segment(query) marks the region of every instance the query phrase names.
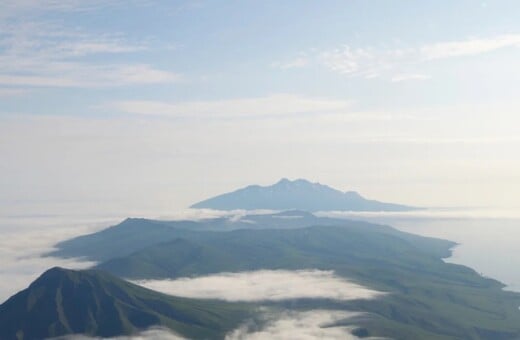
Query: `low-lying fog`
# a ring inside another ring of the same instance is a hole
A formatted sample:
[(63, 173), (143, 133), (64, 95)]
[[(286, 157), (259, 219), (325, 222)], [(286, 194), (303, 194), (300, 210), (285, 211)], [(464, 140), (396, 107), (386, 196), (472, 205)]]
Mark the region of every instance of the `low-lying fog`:
[[(61, 213), (52, 213), (44, 214), (41, 210), (34, 213), (27, 211), (23, 213), (19, 207), (12, 212), (4, 210), (0, 212), (0, 231), (2, 236), (0, 240), (0, 296), (1, 303), (15, 293), (25, 288), (35, 279), (46, 270), (54, 266), (59, 266), (71, 269), (81, 269), (91, 267), (94, 263), (77, 259), (63, 259), (48, 257), (42, 257), (41, 255), (49, 252), (56, 243), (73, 237), (98, 231), (119, 223), (127, 217), (136, 215), (120, 213), (116, 215), (76, 214), (68, 214), (66, 209)], [(196, 219), (219, 216), (226, 213), (207, 211), (190, 210), (185, 212), (181, 212), (164, 216), (165, 219)], [(162, 218), (161, 214), (153, 214), (151, 218)]]
[(69, 218), (62, 216), (13, 216), (0, 218), (0, 229), (2, 236), (0, 240), (0, 278), (0, 298), (2, 302), (13, 294), (26, 287), (46, 270), (54, 266), (60, 266), (73, 269), (80, 269), (89, 267), (94, 263), (77, 259), (68, 260), (46, 257), (41, 257), (41, 255), (50, 251), (55, 243), (68, 238), (102, 229), (115, 221), (108, 219), (95, 219), (84, 217)]
[[(359, 338), (351, 334), (355, 326), (345, 326), (342, 324), (350, 322), (348, 320), (360, 314), (340, 311), (328, 310), (317, 310), (301, 312), (291, 311), (287, 311), (275, 312), (266, 310), (263, 314), (264, 324), (260, 329), (255, 325), (248, 322), (226, 335), (225, 340), (239, 340), (246, 339), (250, 340), (263, 339), (273, 339), (277, 340), (290, 339), (309, 340), (316, 339), (333, 340), (337, 339), (354, 340)], [(143, 340), (147, 339), (162, 340), (178, 340), (183, 338), (166, 329), (154, 327), (135, 336), (127, 336), (111, 338), (109, 340)], [(63, 338), (57, 338), (52, 340), (101, 340), (101, 338), (95, 338), (79, 335)]]
[(282, 300), (302, 298), (317, 298), (341, 300), (368, 299), (378, 297), (381, 293), (364, 287), (337, 276), (332, 271), (306, 270), (291, 271), (285, 270), (259, 270), (247, 272), (226, 273), (190, 278), (181, 278), (173, 280), (149, 280), (133, 281), (135, 283), (153, 290), (172, 295), (195, 298), (213, 298), (231, 301), (245, 301)]

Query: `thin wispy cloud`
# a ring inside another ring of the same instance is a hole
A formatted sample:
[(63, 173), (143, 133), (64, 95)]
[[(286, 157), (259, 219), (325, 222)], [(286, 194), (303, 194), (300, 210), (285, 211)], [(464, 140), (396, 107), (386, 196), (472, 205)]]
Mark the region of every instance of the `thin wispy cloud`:
[(471, 38), (466, 40), (442, 42), (426, 45), (420, 48), (420, 54), (425, 58), (429, 60), (438, 59), (467, 56), (471, 56), (494, 51), (502, 48), (513, 47), (520, 47), (520, 34), (508, 34), (506, 35), (501, 35), (489, 38)]
[(310, 61), (309, 60), (306, 56), (302, 56), (291, 60), (282, 62), (276, 62), (272, 63), (273, 68), (278, 68), (284, 70), (302, 68), (308, 65)]
[(149, 65), (144, 64), (124, 65), (103, 65), (99, 66), (82, 63), (57, 63), (53, 64), (49, 64), (30, 75), (0, 74), (0, 84), (6, 84), (23, 87), (27, 86), (32, 87), (107, 87), (150, 84), (170, 82), (176, 81), (180, 77), (171, 73), (155, 69)]
[(155, 115), (175, 117), (193, 117), (191, 118), (225, 117), (277, 116), (307, 113), (319, 113), (321, 114), (346, 109), (351, 106), (351, 102), (347, 100), (337, 100), (322, 98), (308, 98), (303, 96), (287, 94), (275, 94), (275, 95), (253, 98), (242, 98), (225, 100), (209, 101), (203, 101), (179, 103), (173, 103), (154, 101), (138, 101), (134, 100), (117, 102), (109, 104), (109, 106), (123, 112), (144, 115)]
[(388, 135), (382, 135), (378, 136), (355, 138), (351, 139), (351, 142), (356, 143), (364, 143), (368, 144), (373, 143), (377, 144), (379, 143), (383, 144), (384, 143), (407, 144), (412, 145), (416, 144), (443, 145), (453, 145), (457, 144), (466, 145), (488, 145), (511, 144), (515, 144), (520, 143), (520, 137), (511, 135), (512, 136), (504, 136), (500, 137), (494, 136), (468, 137), (463, 138), (459, 137), (432, 138), (408, 137), (410, 138)]
[[(520, 34), (507, 34), (484, 38), (472, 38), (450, 41), (444, 41), (425, 44), (418, 46), (396, 47), (355, 46), (348, 44), (327, 50), (315, 51), (305, 58), (295, 58), (294, 66), (304, 67), (312, 64), (325, 67), (332, 71), (348, 77), (356, 77), (368, 79), (377, 78), (387, 78), (394, 82), (399, 82), (411, 80), (426, 80), (431, 78), (429, 74), (410, 72), (410, 69), (414, 70), (422, 67), (427, 63), (444, 59), (475, 56), (505, 48), (515, 48), (520, 47)], [(291, 68), (292, 62), (275, 64), (282, 68)], [(300, 63), (296, 62), (301, 59)]]
[(366, 78), (370, 78), (379, 77), (381, 72), (392, 67), (392, 62), (386, 53), (378, 53), (370, 49), (362, 48), (354, 48), (347, 45), (342, 47), (320, 53), (318, 57), (319, 62), (331, 70), (338, 73), (348, 76), (360, 76)]
[[(148, 49), (146, 42), (129, 41), (123, 34), (115, 33), (94, 34), (76, 27), (72, 28), (41, 19), (27, 22), (0, 17), (0, 84), (22, 87), (106, 87), (177, 82), (181, 76), (169, 70), (162, 70), (148, 63), (111, 60), (111, 56), (123, 54), (127, 55), (144, 52)], [(58, 10), (82, 8), (83, 2), (66, 2), (60, 5), (51, 2), (47, 11), (52, 10), (54, 4)], [(31, 1), (18, 5), (11, 4), (8, 10), (15, 12), (41, 7)], [(100, 62), (90, 59), (94, 56), (105, 56), (107, 61)], [(99, 3), (91, 3), (92, 7)]]
[(431, 79), (431, 76), (423, 74), (398, 74), (394, 76), (391, 79), (392, 82), (413, 81), (416, 80), (426, 80)]
[(26, 89), (16, 88), (11, 88), (7, 87), (3, 88), (0, 87), (0, 97), (9, 97), (18, 96), (28, 93), (26, 92), (30, 92)]
[[(90, 11), (117, 5), (121, 5), (122, 1), (118, 0), (3, 0), (0, 4), (0, 18), (5, 17), (11, 17), (22, 13), (39, 11), (50, 12), (56, 11), (65, 12)], [(131, 3), (136, 3), (140, 1), (134, 1)]]

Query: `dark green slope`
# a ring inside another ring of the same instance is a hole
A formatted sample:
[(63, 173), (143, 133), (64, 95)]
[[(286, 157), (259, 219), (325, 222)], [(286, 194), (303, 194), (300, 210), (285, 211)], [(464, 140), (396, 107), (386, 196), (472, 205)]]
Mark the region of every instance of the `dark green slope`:
[(166, 222), (137, 218), (128, 218), (119, 224), (89, 235), (81, 236), (61, 242), (56, 245), (57, 250), (47, 254), (51, 256), (68, 257), (85, 257), (91, 260), (102, 261), (114, 257), (125, 256), (139, 249), (176, 237), (181, 234), (183, 230), (188, 230), (197, 229), (197, 222), (187, 221)]
[(52, 268), (44, 273), (26, 289), (16, 294), (0, 306), (0, 339), (5, 340), (16, 339), (23, 340), (62, 336), (69, 334), (82, 334), (105, 337), (132, 334), (152, 326), (162, 326), (171, 329), (176, 333), (191, 338), (223, 338), (226, 333), (237, 326), (253, 309), (249, 306), (238, 304), (231, 304), (219, 301), (188, 299), (168, 296), (140, 287), (117, 278), (107, 273), (95, 270), (75, 271), (58, 268)]
[[(262, 269), (300, 269), (311, 268), (330, 270), (364, 285), (391, 293), (373, 301), (357, 301), (343, 305), (343, 309), (370, 312), (372, 316), (363, 323), (373, 334), (405, 339), (423, 338), (514, 339), (520, 336), (520, 295), (502, 290), (503, 285), (495, 280), (483, 278), (470, 268), (445, 262), (440, 258), (454, 244), (444, 240), (444, 251), (440, 246), (443, 241), (416, 237), (384, 227), (353, 224), (349, 226), (318, 226), (299, 229), (281, 230), (240, 230), (222, 233), (201, 232), (183, 235), (185, 238), (152, 246), (134, 253), (127, 257), (109, 260), (98, 267), (124, 277), (137, 278), (159, 278), (189, 276), (228, 271), (238, 271)], [(330, 308), (326, 303), (321, 308)]]
[(169, 242), (149, 247), (126, 257), (113, 259), (99, 264), (96, 268), (108, 271), (115, 275), (122, 277), (135, 279), (168, 278), (187, 276), (194, 274), (211, 273), (233, 270), (249, 270), (250, 262), (235, 256), (231, 253), (210, 245), (202, 245), (186, 239), (176, 239)]
[[(427, 265), (432, 270), (449, 266), (440, 260), (437, 244), (442, 243), (447, 250), (453, 242), (417, 237), (417, 241), (421, 241), (422, 248), (408, 240), (407, 235), (399, 237), (400, 233), (395, 233), (389, 228), (359, 222), (340, 226), (319, 226), (286, 230), (238, 230), (227, 232), (201, 232), (183, 233), (182, 238), (148, 247), (125, 257), (113, 259), (100, 264), (98, 268), (129, 278), (166, 278), (213, 273), (224, 271), (238, 271), (260, 269), (302, 269), (306, 268), (341, 269), (376, 266), (400, 264), (419, 269)], [(456, 276), (457, 270), (450, 275)], [(431, 247), (425, 246), (431, 243)]]

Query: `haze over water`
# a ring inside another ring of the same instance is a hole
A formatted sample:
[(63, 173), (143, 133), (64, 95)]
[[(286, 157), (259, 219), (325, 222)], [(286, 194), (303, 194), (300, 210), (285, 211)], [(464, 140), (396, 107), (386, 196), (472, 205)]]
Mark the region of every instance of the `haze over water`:
[(452, 256), (445, 261), (470, 266), (482, 275), (496, 279), (507, 285), (508, 290), (520, 291), (520, 266), (520, 250), (518, 244), (520, 233), (520, 214), (519, 210), (468, 209), (464, 210), (456, 209), (441, 209), (402, 213), (360, 213), (350, 212), (326, 214), (336, 216), (342, 216), (346, 218), (360, 219), (376, 223), (388, 224), (400, 230), (421, 235), (446, 239), (460, 243), (453, 250)]

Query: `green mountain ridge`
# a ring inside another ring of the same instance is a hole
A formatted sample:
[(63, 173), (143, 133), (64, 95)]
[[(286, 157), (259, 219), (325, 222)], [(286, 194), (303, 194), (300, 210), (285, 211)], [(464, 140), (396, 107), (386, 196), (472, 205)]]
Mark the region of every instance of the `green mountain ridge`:
[(398, 234), (403, 238), (407, 238), (414, 241), (419, 247), (423, 246), (433, 251), (435, 246), (440, 256), (447, 257), (451, 255), (449, 248), (455, 245), (454, 242), (423, 237), (398, 231), (390, 227), (360, 221), (323, 217), (318, 217), (310, 213), (301, 211), (286, 211), (278, 213), (257, 215), (253, 214), (246, 215), (239, 219), (222, 218), (208, 219), (197, 221), (162, 221), (139, 218), (128, 218), (116, 225), (92, 234), (84, 235), (60, 242), (55, 245), (56, 249), (46, 255), (65, 258), (80, 257), (100, 262), (115, 258), (127, 256), (138, 250), (157, 244), (172, 240), (176, 238), (189, 238), (195, 232), (224, 232), (245, 229), (298, 229), (317, 225), (334, 226), (351, 226), (371, 230), (375, 228), (388, 233)]
[(314, 268), (328, 270), (334, 270), (358, 267), (361, 263), (378, 261), (380, 266), (385, 263), (389, 265), (397, 262), (420, 268), (426, 264), (430, 266), (448, 266), (440, 258), (439, 246), (448, 251), (453, 244), (449, 241), (416, 237), (415, 242), (423, 241), (421, 249), (407, 240), (408, 234), (401, 235), (391, 228), (350, 221), (346, 221), (344, 226), (315, 226), (296, 229), (270, 229), (252, 230), (244, 229), (225, 232), (185, 232), (171, 241), (156, 244), (137, 251), (127, 256), (108, 260), (96, 267), (123, 277), (135, 279), (154, 278), (171, 278), (215, 273), (223, 271), (243, 271), (263, 269), (303, 269)]
[[(136, 279), (190, 277), (221, 272), (237, 272), (264, 269), (281, 269), (290, 270), (309, 269), (332, 270), (338, 275), (373, 289), (388, 292), (387, 296), (372, 300), (344, 303), (340, 308), (370, 313), (371, 317), (361, 324), (373, 334), (401, 339), (415, 339), (419, 333), (422, 338), (514, 339), (520, 336), (519, 294), (502, 291), (503, 284), (495, 280), (484, 278), (468, 267), (443, 262), (439, 246), (448, 251), (453, 242), (424, 238), (399, 232), (387, 227), (352, 222), (344, 226), (316, 226), (299, 229), (284, 229), (240, 230), (216, 233), (198, 232), (183, 235), (189, 239), (180, 238), (140, 250), (126, 257), (108, 260), (97, 267), (123, 277)], [(329, 308), (331, 303), (325, 303), (322, 308)], [(489, 337), (482, 334), (494, 334)], [(381, 325), (392, 325), (385, 328)]]
[[(196, 228), (184, 227), (179, 223), (132, 219), (100, 232), (59, 243), (56, 254), (80, 256), (90, 259), (103, 259), (96, 267), (125, 278), (139, 279), (192, 277), (222, 272), (238, 272), (262, 269), (310, 269), (331, 270), (340, 276), (372, 289), (387, 292), (385, 296), (376, 299), (344, 302), (311, 300), (267, 303), (284, 306), (290, 309), (301, 308), (337, 309), (367, 313), (371, 316), (357, 322), (370, 335), (406, 339), (520, 339), (520, 294), (503, 290), (504, 285), (496, 280), (483, 277), (470, 268), (446, 262), (442, 260), (450, 255), (454, 242), (405, 233), (388, 226), (357, 221), (317, 217), (308, 213), (286, 212), (281, 214), (243, 216), (240, 220), (231, 222), (220, 219), (197, 222)], [(139, 242), (140, 238), (146, 240), (146, 246)], [(267, 229), (271, 222), (277, 228)]]

